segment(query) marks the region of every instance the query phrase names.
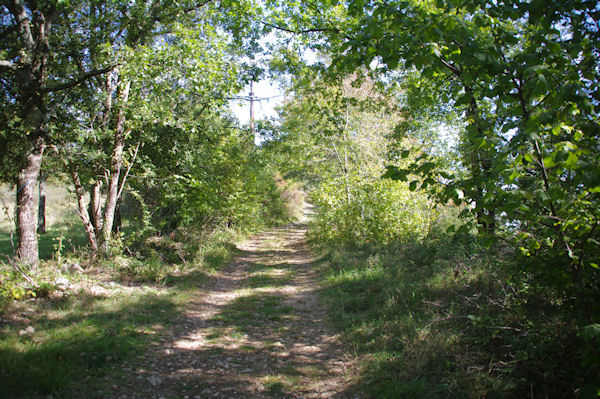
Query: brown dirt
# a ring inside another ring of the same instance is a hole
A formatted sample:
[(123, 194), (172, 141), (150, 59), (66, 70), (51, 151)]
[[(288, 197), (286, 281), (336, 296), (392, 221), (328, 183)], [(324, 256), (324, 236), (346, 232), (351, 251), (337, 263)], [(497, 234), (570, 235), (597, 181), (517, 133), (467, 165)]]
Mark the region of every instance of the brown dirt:
[(254, 237), (238, 247), (240, 253), (230, 265), (216, 275), (208, 287), (199, 287), (197, 296), (189, 305), (186, 315), (174, 328), (159, 350), (145, 355), (140, 365), (132, 366), (123, 380), (112, 386), (111, 397), (128, 398), (361, 398), (352, 385), (352, 361), (345, 353), (339, 339), (326, 324), (326, 311), (319, 300), (318, 286), (313, 257), (307, 248), (305, 240), (306, 225), (298, 223), (267, 231)]

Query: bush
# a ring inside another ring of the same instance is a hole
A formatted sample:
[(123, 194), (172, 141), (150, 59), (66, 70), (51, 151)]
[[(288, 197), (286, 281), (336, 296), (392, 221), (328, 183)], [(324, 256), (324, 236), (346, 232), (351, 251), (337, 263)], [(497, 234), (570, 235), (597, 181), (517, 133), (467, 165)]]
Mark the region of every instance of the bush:
[(346, 190), (342, 189), (344, 183), (324, 185), (311, 194), (311, 202), (315, 205), (317, 213), (314, 218), (309, 235), (310, 240), (316, 243), (332, 242), (348, 246), (354, 246), (370, 243), (386, 244), (394, 240), (403, 239), (418, 239), (427, 235), (434, 216), (430, 201), (423, 194), (411, 192), (405, 183), (388, 180), (361, 181), (357, 178), (350, 183), (350, 201), (348, 201)]
[(581, 397), (600, 388), (600, 375), (597, 324), (579, 330), (570, 306), (558, 292), (550, 290), (538, 279), (515, 265), (515, 255), (509, 245), (484, 246), (475, 234), (450, 235), (445, 233), (446, 219), (455, 220), (455, 211), (441, 210), (429, 234), (419, 240), (400, 237), (384, 245), (379, 242), (350, 247), (341, 242), (329, 241), (323, 260), (323, 275), (324, 291), (332, 312), (331, 316), (361, 360), (361, 384), (371, 397), (401, 398), (406, 397)]
[(15, 270), (10, 266), (0, 262), (0, 305), (13, 300), (19, 300), (34, 297), (36, 296), (35, 288), (30, 286), (30, 285), (19, 272)]

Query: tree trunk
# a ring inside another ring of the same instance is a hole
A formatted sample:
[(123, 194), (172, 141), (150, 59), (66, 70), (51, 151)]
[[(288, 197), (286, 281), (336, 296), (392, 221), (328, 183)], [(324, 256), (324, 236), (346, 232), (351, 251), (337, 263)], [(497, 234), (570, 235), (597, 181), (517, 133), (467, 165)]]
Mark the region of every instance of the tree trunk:
[(92, 257), (95, 257), (98, 251), (97, 237), (94, 226), (91, 221), (89, 216), (88, 211), (85, 205), (85, 200), (84, 196), (85, 192), (82, 185), (77, 169), (72, 163), (70, 166), (71, 175), (75, 189), (76, 194), (78, 201), (78, 212), (84, 225), (91, 247), (92, 253)]
[(94, 228), (95, 233), (96, 237), (100, 237), (101, 230), (102, 226), (101, 207), (101, 190), (102, 182), (98, 181), (91, 186), (90, 195), (90, 200), (88, 212), (90, 217), (90, 220)]
[(121, 202), (122, 204), (121, 198), (119, 198), (115, 209), (115, 213), (113, 226), (112, 231), (113, 235), (118, 235), (120, 232), (122, 227), (121, 208)]
[(348, 178), (348, 165), (347, 150), (346, 143), (344, 143), (344, 159), (343, 162), (334, 141), (330, 139), (335, 154), (344, 177), (344, 182), (346, 194), (346, 202), (348, 206), (351, 204), (351, 200), (349, 183)]
[(344, 175), (344, 179), (346, 191), (346, 199), (349, 207), (351, 203), (350, 187), (349, 180), (348, 149), (348, 139), (346, 134), (349, 123), (349, 117), (348, 113), (349, 105), (346, 108), (346, 124), (343, 131), (344, 145), (344, 164), (343, 169)]
[[(12, 65), (14, 73), (13, 77), (17, 83), (15, 94), (19, 108), (18, 115), (21, 120), (17, 133), (27, 138), (29, 147), (23, 151), (23, 156), (16, 179), (17, 184), (16, 201), (16, 222), (18, 241), (17, 255), (20, 262), (30, 265), (37, 264), (39, 254), (36, 230), (35, 206), (34, 201), (35, 184), (40, 172), (45, 138), (44, 123), (46, 112), (44, 105), (42, 88), (46, 79), (46, 70), (50, 49), (48, 38), (56, 12), (55, 8), (44, 6), (40, 8), (36, 6), (34, 11), (22, 1), (2, 2), (5, 9), (11, 14), (12, 19), (4, 14), (4, 23), (8, 20), (13, 21), (18, 33), (18, 43), (15, 49), (20, 53), (18, 65)], [(7, 86), (9, 92), (14, 88)]]
[[(90, 201), (88, 211), (97, 239), (101, 238), (103, 224), (102, 215), (102, 199), (101, 195), (102, 185), (102, 180), (98, 180), (91, 186), (90, 193)], [(109, 126), (113, 103), (112, 98), (116, 83), (116, 75), (111, 71), (106, 76), (105, 99), (103, 105), (103, 112), (100, 127), (105, 133)]]
[(36, 231), (35, 205), (34, 200), (35, 182), (39, 176), (42, 160), (44, 139), (42, 135), (38, 134), (33, 140), (33, 145), (26, 157), (24, 164), (18, 174), (17, 181), (16, 204), (16, 219), (18, 242), (18, 247), (17, 254), (20, 262), (30, 265), (37, 264), (39, 259), (38, 245)]
[(46, 234), (46, 217), (45, 213), (46, 207), (46, 184), (47, 176), (42, 172), (40, 172), (39, 179), (39, 194), (38, 217), (38, 221), (37, 234)]
[[(476, 187), (476, 194), (474, 197), (478, 210), (476, 213), (477, 222), (480, 226), (482, 231), (490, 235), (494, 235), (496, 230), (495, 211), (484, 204), (484, 191), (485, 183), (479, 182)], [(471, 173), (473, 177), (489, 181), (490, 177), (491, 163), (489, 156), (480, 149), (476, 147), (475, 141), (470, 137), (469, 144), (471, 153), (470, 158)], [(473, 91), (471, 87), (464, 85), (465, 93), (471, 95), (470, 106), (467, 114), (473, 119), (473, 123), (478, 134), (478, 138), (486, 139), (487, 135), (482, 127), (479, 112), (479, 107)]]
[(115, 129), (115, 138), (111, 163), (111, 172), (106, 203), (105, 207), (103, 229), (103, 251), (106, 255), (110, 255), (110, 243), (112, 239), (112, 230), (114, 219), (116, 205), (118, 200), (120, 173), (122, 165), (124, 144), (125, 140), (124, 128), (125, 120), (125, 109), (127, 104), (130, 86), (130, 81), (123, 84), (120, 96), (119, 111), (117, 117), (117, 121)]

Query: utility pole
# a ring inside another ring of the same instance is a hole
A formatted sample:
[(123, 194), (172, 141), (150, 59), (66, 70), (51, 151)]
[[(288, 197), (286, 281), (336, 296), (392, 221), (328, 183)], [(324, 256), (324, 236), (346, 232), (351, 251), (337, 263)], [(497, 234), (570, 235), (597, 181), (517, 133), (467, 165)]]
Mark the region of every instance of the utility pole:
[(254, 116), (254, 98), (253, 85), (253, 81), (251, 81), (250, 84), (250, 91), (249, 95), (250, 101), (250, 121), (251, 133), (254, 141), (255, 137), (255, 133)]

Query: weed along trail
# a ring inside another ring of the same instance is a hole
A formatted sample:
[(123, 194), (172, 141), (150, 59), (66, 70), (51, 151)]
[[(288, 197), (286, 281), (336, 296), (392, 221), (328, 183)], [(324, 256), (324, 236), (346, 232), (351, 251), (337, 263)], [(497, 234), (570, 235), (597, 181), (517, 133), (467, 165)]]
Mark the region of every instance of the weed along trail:
[(350, 374), (351, 362), (344, 352), (338, 339), (327, 327), (325, 311), (319, 302), (317, 276), (312, 267), (313, 259), (305, 243), (306, 225), (292, 224), (264, 232), (239, 246), (239, 256), (227, 267), (218, 273), (207, 287), (200, 289), (185, 315), (162, 346), (154, 353), (147, 353), (142, 364), (132, 370), (131, 375), (113, 386), (117, 397), (138, 398), (261, 398), (265, 397), (306, 398), (359, 398), (351, 388)]

